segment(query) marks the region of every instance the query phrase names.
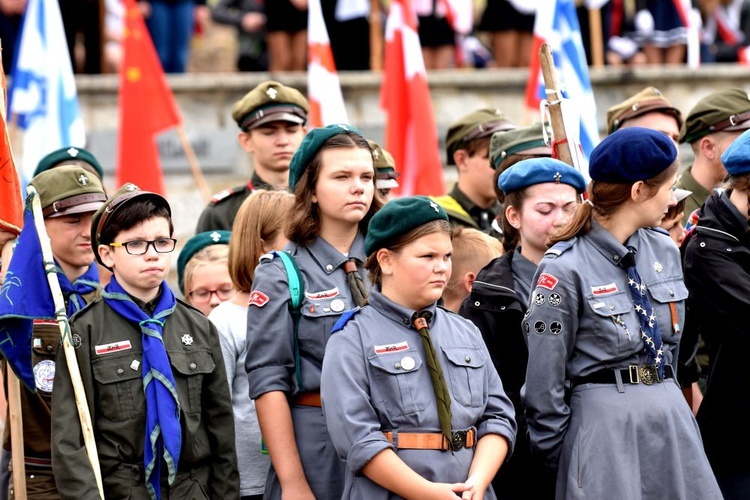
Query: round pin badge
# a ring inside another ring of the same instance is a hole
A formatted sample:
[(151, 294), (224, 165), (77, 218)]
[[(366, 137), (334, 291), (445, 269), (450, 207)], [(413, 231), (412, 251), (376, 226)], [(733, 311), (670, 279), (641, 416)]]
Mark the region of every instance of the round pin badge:
[(415, 368), (416, 364), (415, 360), (411, 357), (407, 356), (403, 358), (400, 361), (402, 369), (406, 371), (409, 371)]
[(330, 303), (330, 307), (333, 312), (340, 312), (344, 310), (345, 306), (344, 302), (340, 299), (335, 299)]
[(35, 382), (37, 389), (43, 392), (50, 393), (52, 392), (55, 373), (55, 362), (51, 360), (42, 360), (33, 367)]

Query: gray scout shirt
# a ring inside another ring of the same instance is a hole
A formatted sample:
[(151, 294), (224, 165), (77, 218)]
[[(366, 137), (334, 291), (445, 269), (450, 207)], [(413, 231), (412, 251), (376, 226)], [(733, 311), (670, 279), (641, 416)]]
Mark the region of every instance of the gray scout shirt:
[[(629, 250), (595, 221), (591, 231), (574, 239), (556, 244), (546, 253), (539, 266), (527, 316), (522, 325), (528, 338), (529, 356), (526, 383), (522, 391), (533, 449), (545, 457), (549, 465), (556, 466), (570, 419), (570, 409), (566, 400), (566, 390), (573, 381), (603, 369), (625, 369), (630, 365), (643, 365), (647, 359), (640, 333), (640, 324), (631, 295), (626, 272), (618, 263)], [(688, 295), (683, 279), (679, 251), (669, 237), (658, 230), (640, 229), (625, 243), (637, 249), (636, 267), (648, 290), (662, 336), (665, 365), (676, 366), (676, 353), (684, 318), (684, 302)]]
[[(433, 450), (396, 450), (381, 431), (410, 432), (441, 432), (433, 388), (421, 338), (409, 320), (415, 311), (399, 306), (375, 290), (368, 301), (370, 305), (363, 308), (347, 322), (343, 329), (332, 334), (324, 360), (321, 391), (328, 429), (339, 456), (345, 461), (348, 468), (343, 498), (383, 499), (396, 497), (361, 474), (361, 470), (373, 457), (386, 448), (391, 448), (416, 472), (430, 481), (453, 483), (466, 481), (475, 450), (463, 448), (456, 452)], [(433, 305), (428, 308), (434, 314), (428, 327), (451, 395), (452, 429), (460, 430), (476, 427), (478, 440), (489, 433), (506, 437), (511, 455), (517, 429), (512, 404), (504, 392), (479, 331), (472, 323)], [(496, 498), (490, 489), (484, 498)]]

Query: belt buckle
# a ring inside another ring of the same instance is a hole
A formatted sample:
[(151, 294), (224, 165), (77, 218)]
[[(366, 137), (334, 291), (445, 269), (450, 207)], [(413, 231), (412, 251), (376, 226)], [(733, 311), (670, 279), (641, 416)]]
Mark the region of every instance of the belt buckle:
[(641, 382), (640, 369), (640, 367), (636, 365), (629, 365), (628, 369), (630, 381), (631, 384), (637, 384)]
[(651, 364), (646, 364), (638, 367), (639, 375), (641, 382), (647, 385), (652, 385), (656, 382), (659, 381), (658, 376), (658, 372), (655, 365)]
[(450, 448), (454, 453), (465, 447), (466, 441), (467, 431), (465, 430), (463, 431), (454, 431), (451, 433)]

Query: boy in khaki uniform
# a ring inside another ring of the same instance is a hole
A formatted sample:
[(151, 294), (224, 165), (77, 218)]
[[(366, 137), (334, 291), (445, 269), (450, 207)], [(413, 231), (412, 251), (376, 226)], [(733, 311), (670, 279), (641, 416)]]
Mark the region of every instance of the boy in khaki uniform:
[[(175, 244), (169, 204), (158, 194), (143, 191), (127, 183), (93, 217), (91, 231), (98, 262), (113, 271), (113, 277), (100, 297), (73, 318), (70, 330), (82, 340), (76, 351), (93, 426), (103, 484), (105, 498), (154, 499), (164, 498), (195, 499), (210, 498), (233, 499), (239, 498), (239, 477), (236, 460), (233, 415), (219, 337), (214, 327), (202, 313), (175, 298), (165, 281)], [(53, 397), (52, 448), (54, 470), (61, 498), (99, 498), (93, 472), (86, 455), (69, 371), (59, 370)], [(65, 351), (59, 350), (57, 362), (66, 367)]]

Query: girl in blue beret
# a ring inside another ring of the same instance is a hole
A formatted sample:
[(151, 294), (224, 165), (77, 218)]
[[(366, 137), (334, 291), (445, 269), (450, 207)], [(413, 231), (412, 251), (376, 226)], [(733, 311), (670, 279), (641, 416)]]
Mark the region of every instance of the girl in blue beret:
[[(326, 428), (320, 401), (320, 374), (324, 351), (332, 327), (342, 313), (365, 303), (370, 288), (363, 270), (365, 229), (371, 217), (382, 206), (374, 187), (375, 172), (370, 147), (360, 131), (347, 125), (334, 125), (312, 130), (301, 143), (290, 164), (290, 187), (296, 198), (286, 219), (285, 233), (290, 242), (285, 248), (285, 255), (278, 252), (262, 257), (256, 270), (248, 303), (246, 370), (248, 374), (249, 396), (255, 400), (259, 423), (272, 463), (263, 498), (324, 499), (340, 498), (344, 480), (344, 464), (339, 460)], [(291, 263), (284, 264), (286, 256), (291, 256)], [(298, 304), (291, 303), (293, 298), (300, 299)]]
[(446, 212), (429, 198), (417, 196), (390, 201), (371, 221), (365, 245), (369, 275), (376, 287), (366, 306), (343, 317), (333, 329), (323, 364), (321, 391), (330, 436), (347, 469), (343, 499), (437, 498), (496, 499), (489, 481), (512, 450), (516, 432), (512, 403), (507, 397), (475, 325), (436, 305), (451, 277), (452, 231)]
[(596, 147), (590, 157), (588, 198), (552, 238), (553, 246), (545, 253), (536, 272), (528, 310), (522, 324), (530, 350), (523, 396), (532, 450), (556, 476), (556, 499), (608, 498), (613, 499), (651, 498), (720, 499), (721, 494), (704, 452), (696, 423), (676, 380), (677, 351), (684, 322), (684, 304), (687, 297), (678, 250), (664, 230), (655, 229), (676, 201), (673, 191), (678, 172), (677, 150), (672, 140), (664, 133), (634, 126), (614, 132)]

